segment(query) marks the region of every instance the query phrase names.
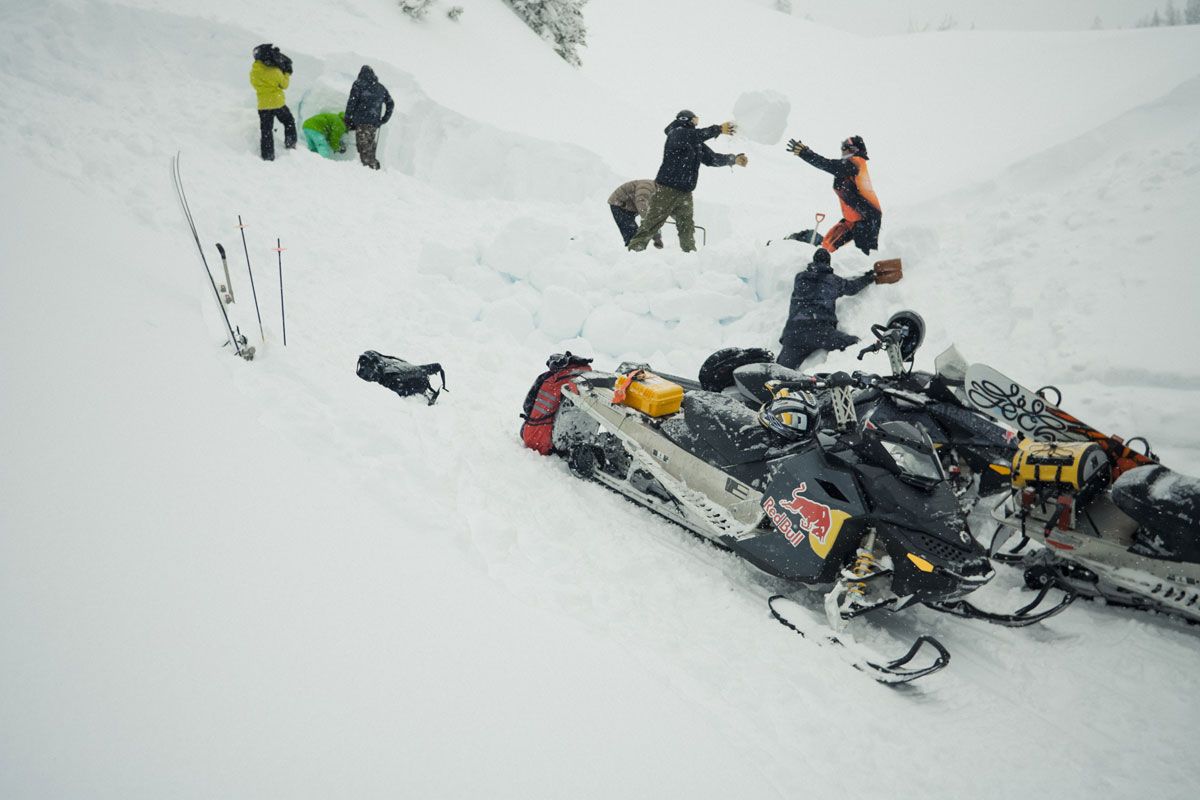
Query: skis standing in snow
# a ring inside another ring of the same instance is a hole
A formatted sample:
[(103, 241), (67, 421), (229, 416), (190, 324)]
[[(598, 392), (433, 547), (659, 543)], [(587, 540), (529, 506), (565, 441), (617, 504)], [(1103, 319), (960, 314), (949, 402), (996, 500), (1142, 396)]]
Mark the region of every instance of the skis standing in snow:
[(379, 81), (371, 67), (363, 65), (351, 89), (344, 115), (344, 121), (348, 129), (355, 131), (357, 148), (361, 163), (365, 166), (378, 170), (381, 166), (376, 156), (377, 138), (379, 128), (388, 122), (394, 110), (394, 102), (387, 89)]
[(823, 240), (822, 246), (831, 253), (851, 240), (866, 255), (877, 248), (882, 218), (881, 206), (872, 185), (867, 167), (867, 149), (861, 136), (851, 136), (842, 142), (840, 160), (823, 158), (797, 139), (789, 140), (788, 150), (806, 162), (834, 176), (833, 188), (840, 201), (843, 218), (833, 226)]
[[(656, 186), (653, 180), (634, 180), (624, 183), (615, 189), (608, 199), (612, 214), (627, 247), (638, 229), (637, 217), (645, 219), (648, 214)], [(664, 248), (660, 231), (655, 231), (652, 236), (654, 247), (658, 249)]]
[(840, 297), (855, 295), (872, 283), (897, 281), (900, 276), (898, 262), (892, 272), (892, 262), (879, 262), (875, 268), (855, 278), (847, 279), (837, 275), (832, 270), (829, 251), (818, 247), (808, 268), (796, 274), (787, 320), (780, 338), (782, 348), (777, 360), (778, 364), (797, 370), (808, 357), (818, 350), (841, 350), (859, 341), (858, 337), (847, 334), (837, 329), (836, 302)]
[(667, 135), (662, 164), (655, 180), (657, 187), (652, 201), (636, 233), (628, 243), (628, 249), (637, 252), (644, 251), (651, 239), (671, 217), (675, 220), (682, 249), (686, 252), (695, 251), (692, 193), (697, 184), (700, 165), (717, 166), (748, 165), (746, 154), (717, 154), (705, 142), (722, 134), (731, 135), (737, 130), (733, 122), (698, 129), (699, 119), (695, 113), (686, 109), (680, 111), (664, 131)]
[(286, 103), (284, 91), (288, 87), (292, 70), (292, 61), (271, 43), (258, 45), (254, 51), (254, 62), (249, 74), (249, 80), (257, 95), (260, 126), (260, 149), (263, 160), (274, 161), (274, 122), (276, 118), (284, 125), (284, 144), (287, 149), (295, 148), (297, 141), (297, 131), (294, 118)]

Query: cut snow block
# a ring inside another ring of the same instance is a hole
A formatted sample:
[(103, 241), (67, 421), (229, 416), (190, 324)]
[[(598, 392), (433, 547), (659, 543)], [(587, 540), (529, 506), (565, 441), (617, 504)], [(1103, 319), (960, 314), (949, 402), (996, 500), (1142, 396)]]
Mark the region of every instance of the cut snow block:
[(769, 145), (774, 145), (779, 143), (785, 131), (790, 111), (790, 101), (782, 94), (769, 90), (746, 92), (740, 95), (734, 105), (733, 116), (737, 123), (739, 134), (754, 142)]
[(506, 333), (518, 341), (523, 340), (533, 329), (533, 318), (527, 309), (517, 301), (513, 299), (503, 299), (485, 306), (481, 314), (481, 320), (484, 325), (498, 333)]
[(538, 326), (543, 333), (552, 340), (563, 340), (578, 336), (590, 311), (589, 305), (583, 297), (569, 289), (558, 287), (550, 287), (543, 293), (540, 307), (537, 314)]
[(550, 254), (561, 251), (569, 240), (569, 233), (566, 228), (531, 217), (518, 217), (505, 226), (485, 249), (483, 255), (484, 264), (492, 269), (518, 279), (524, 279), (528, 277), (534, 265)]

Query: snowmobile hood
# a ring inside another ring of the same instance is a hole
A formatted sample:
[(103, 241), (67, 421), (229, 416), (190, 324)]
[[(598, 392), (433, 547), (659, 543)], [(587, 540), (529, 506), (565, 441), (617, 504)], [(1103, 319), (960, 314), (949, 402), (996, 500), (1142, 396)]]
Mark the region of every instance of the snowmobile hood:
[(365, 65), (360, 70), (358, 76), (358, 80), (371, 83), (377, 83), (378, 79), (372, 68)]
[(689, 120), (683, 120), (675, 119), (664, 129), (664, 134), (669, 134), (673, 131), (684, 127), (691, 128), (695, 128), (695, 125)]

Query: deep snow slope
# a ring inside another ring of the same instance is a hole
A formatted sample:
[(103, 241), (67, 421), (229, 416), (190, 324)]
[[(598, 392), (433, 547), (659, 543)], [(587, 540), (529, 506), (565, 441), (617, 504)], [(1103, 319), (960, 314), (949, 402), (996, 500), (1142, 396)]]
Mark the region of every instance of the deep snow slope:
[[(794, 796), (798, 793), (960, 797), (1196, 796), (1200, 778), (1187, 750), (1200, 689), (1200, 641), (1192, 630), (1166, 619), (1081, 603), (1036, 629), (1000, 630), (919, 610), (860, 635), (891, 653), (920, 632), (934, 632), (955, 654), (949, 670), (905, 691), (882, 688), (772, 622), (763, 601), (777, 587), (751, 569), (518, 446), (518, 405), (547, 352), (569, 346), (607, 366), (626, 356), (687, 372), (722, 344), (773, 344), (804, 247), (777, 241), (817, 210), (834, 211), (826, 180), (774, 146), (721, 138), (715, 149), (751, 153), (747, 170), (706, 170), (696, 198), (709, 246), (687, 258), (673, 247), (635, 257), (622, 251), (603, 199), (618, 181), (653, 174), (666, 121), (683, 105), (716, 122), (748, 91), (774, 91), (791, 101), (790, 132), (829, 152), (851, 130), (867, 135), (886, 208), (884, 249), (906, 257), (907, 280), (844, 305), (843, 322), (856, 333), (907, 305), (931, 322), (924, 366), (949, 342), (1031, 383), (1059, 382), (1088, 420), (1150, 435), (1171, 463), (1200, 474), (1200, 444), (1185, 423), (1197, 412), (1195, 288), (1187, 225), (1197, 212), (1199, 30), (1045, 34), (968, 33), (866, 40), (777, 14), (748, 1), (610, 0), (588, 4), (591, 41), (582, 71), (571, 70), (496, 0), (462, 0), (464, 19), (410, 23), (389, 0), (181, 4), (156, 0), (28, 0), (0, 8), (0, 175), (0, 233), (5, 279), (0, 315), (0, 797)], [(298, 151), (261, 163), (247, 70), (252, 46), (271, 39), (295, 57), (292, 109), (334, 108), (361, 63), (371, 63), (398, 99), (397, 118), (383, 131), (380, 173)], [(231, 313), (261, 352), (250, 365), (227, 356), (212, 296), (173, 195), (167, 169), (177, 149), (210, 267), (224, 241), (238, 298)], [(366, 348), (447, 365), (450, 389), (432, 409), (357, 380), (353, 360)], [(1027, 599), (1017, 574), (1003, 570), (978, 602), (1009, 608)], [(267, 337), (261, 344), (235, 221), (242, 214)], [(282, 347), (275, 237), (282, 239), (289, 345)], [(847, 275), (870, 262), (846, 252), (835, 261)]]

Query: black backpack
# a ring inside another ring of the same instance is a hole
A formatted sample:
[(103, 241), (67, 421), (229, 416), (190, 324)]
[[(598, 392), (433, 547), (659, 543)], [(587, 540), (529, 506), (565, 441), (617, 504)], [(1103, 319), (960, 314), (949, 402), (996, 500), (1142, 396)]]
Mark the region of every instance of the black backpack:
[[(358, 359), (356, 373), (362, 380), (379, 383), (401, 396), (408, 396), (422, 394), (427, 398), (429, 405), (433, 405), (441, 392), (445, 389), (445, 371), (439, 363), (416, 365), (399, 358), (381, 354), (375, 351), (366, 351)], [(436, 390), (431, 386), (430, 376), (437, 374), (440, 379), (440, 385)]]

